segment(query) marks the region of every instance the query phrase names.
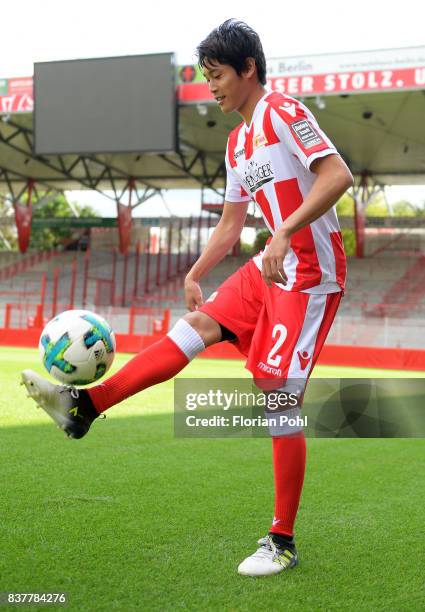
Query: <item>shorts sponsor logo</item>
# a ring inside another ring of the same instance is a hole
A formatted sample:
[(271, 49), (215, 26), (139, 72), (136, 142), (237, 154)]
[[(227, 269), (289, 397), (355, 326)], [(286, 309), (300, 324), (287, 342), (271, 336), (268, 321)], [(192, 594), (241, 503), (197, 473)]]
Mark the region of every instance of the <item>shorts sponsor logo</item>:
[(301, 370), (305, 370), (310, 361), (310, 356), (307, 351), (298, 351), (298, 355), (300, 363)]
[(218, 295), (218, 291), (214, 292), (213, 292), (206, 301), (207, 302), (213, 302), (217, 295)]
[(259, 165), (253, 160), (249, 163), (245, 173), (245, 177), (244, 181), (247, 186), (250, 193), (254, 193), (258, 189), (265, 184), (273, 180), (274, 178), (274, 173), (270, 161), (266, 162), (265, 164)]
[(282, 370), (279, 368), (272, 367), (268, 365), (261, 361), (257, 363), (257, 367), (264, 372), (276, 376), (281, 377), (282, 375)]
[(324, 142), (320, 135), (317, 132), (312, 125), (308, 120), (303, 119), (303, 120), (298, 121), (291, 124), (291, 127), (296, 137), (305, 149), (309, 149), (315, 146)]

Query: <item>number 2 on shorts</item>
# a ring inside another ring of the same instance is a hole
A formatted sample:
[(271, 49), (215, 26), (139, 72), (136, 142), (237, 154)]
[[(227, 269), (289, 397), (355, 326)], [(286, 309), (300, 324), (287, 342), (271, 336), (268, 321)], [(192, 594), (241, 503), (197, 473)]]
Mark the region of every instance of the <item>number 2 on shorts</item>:
[(268, 364), (274, 367), (278, 367), (280, 364), (283, 355), (278, 355), (277, 353), (283, 344), (287, 336), (287, 328), (282, 324), (276, 324), (273, 329), (272, 334), (272, 338), (275, 338), (277, 335), (277, 339), (271, 350), (268, 355), (267, 360)]

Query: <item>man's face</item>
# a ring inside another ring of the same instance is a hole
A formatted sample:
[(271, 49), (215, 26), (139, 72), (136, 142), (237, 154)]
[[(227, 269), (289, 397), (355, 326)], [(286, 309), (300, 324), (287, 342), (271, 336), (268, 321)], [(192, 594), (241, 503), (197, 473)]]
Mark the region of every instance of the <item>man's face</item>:
[(244, 103), (249, 93), (249, 86), (246, 78), (244, 78), (244, 72), (240, 77), (237, 73), (234, 68), (229, 65), (206, 61), (203, 71), (205, 77), (209, 85), (209, 89), (219, 105), (223, 113), (229, 113), (238, 110)]

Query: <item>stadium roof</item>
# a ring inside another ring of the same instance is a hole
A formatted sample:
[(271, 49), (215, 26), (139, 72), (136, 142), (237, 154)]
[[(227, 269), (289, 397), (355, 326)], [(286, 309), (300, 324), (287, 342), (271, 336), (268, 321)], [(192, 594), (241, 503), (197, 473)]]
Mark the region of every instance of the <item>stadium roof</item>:
[[(366, 173), (381, 184), (425, 184), (425, 129), (423, 118), (425, 107), (425, 47), (277, 59), (268, 60), (268, 87), (302, 99), (312, 110), (324, 130), (340, 150), (357, 179)], [(197, 66), (179, 66), (178, 73), (179, 152), (168, 154), (116, 154), (35, 156), (32, 151), (33, 135), (33, 78), (0, 80), (0, 191), (18, 193), (31, 178), (43, 188), (115, 190), (117, 199), (133, 178), (142, 189), (137, 198), (142, 201), (160, 189), (205, 187), (220, 191), (224, 185), (223, 156), (228, 133), (241, 119), (236, 115), (223, 115), (209, 93), (208, 88)]]

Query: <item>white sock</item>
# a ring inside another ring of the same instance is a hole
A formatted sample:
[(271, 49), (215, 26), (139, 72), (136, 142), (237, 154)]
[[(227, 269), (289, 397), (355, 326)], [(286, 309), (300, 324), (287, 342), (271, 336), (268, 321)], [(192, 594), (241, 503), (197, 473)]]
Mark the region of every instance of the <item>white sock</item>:
[(199, 353), (205, 349), (204, 343), (201, 337), (195, 329), (188, 323), (184, 319), (180, 319), (171, 330), (167, 334), (182, 351), (190, 361)]

